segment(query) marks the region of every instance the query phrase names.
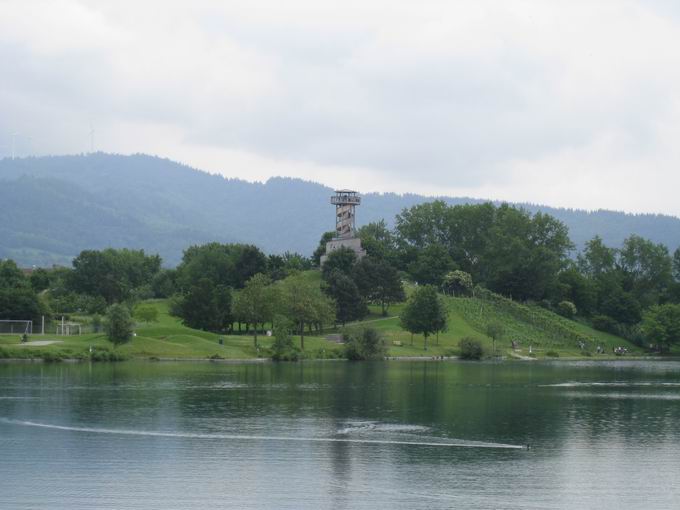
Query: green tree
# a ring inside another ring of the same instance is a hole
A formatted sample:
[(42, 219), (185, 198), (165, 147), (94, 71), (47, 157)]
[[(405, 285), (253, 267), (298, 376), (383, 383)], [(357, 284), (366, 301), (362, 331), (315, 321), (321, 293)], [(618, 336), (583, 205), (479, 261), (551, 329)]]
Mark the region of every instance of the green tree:
[(298, 253), (288, 252), (288, 251), (281, 255), (272, 254), (267, 257), (267, 273), (273, 281), (281, 280), (293, 273), (297, 271), (305, 271), (312, 268), (312, 260)]
[(493, 321), (488, 323), (486, 327), (486, 333), (492, 340), (493, 355), (496, 356), (496, 342), (502, 338), (505, 334), (505, 326), (501, 323), (497, 321)]
[(434, 286), (427, 285), (418, 287), (412, 294), (408, 300), (401, 315), (401, 324), (402, 328), (414, 334), (423, 334), (424, 338), (424, 347), (427, 351), (427, 340), (430, 335), (442, 330), (446, 325), (446, 321), (447, 311)]
[(602, 240), (598, 235), (591, 240), (587, 242), (582, 254), (578, 258), (579, 267), (582, 273), (593, 278), (613, 271), (616, 267), (616, 250), (605, 246)]
[(259, 326), (267, 322), (273, 321), (273, 318), (277, 303), (276, 294), (276, 290), (271, 284), (271, 279), (266, 274), (258, 273), (252, 277), (246, 282), (245, 286), (236, 296), (233, 308), (234, 310), (234, 315), (244, 322), (252, 325), (254, 346), (257, 347), (258, 343), (257, 335)]
[(31, 272), (30, 279), (30, 284), (34, 291), (39, 292), (48, 289), (50, 285), (50, 281), (49, 272), (42, 268), (37, 268)]
[(184, 324), (189, 327), (211, 331), (224, 331), (230, 328), (233, 322), (231, 289), (223, 285), (215, 286), (209, 278), (201, 278), (183, 295), (179, 297), (173, 308), (174, 313), (180, 316)]
[(368, 314), (368, 309), (363, 299), (355, 282), (347, 275), (336, 269), (335, 269), (328, 275), (322, 289), (334, 300), (336, 306), (335, 311), (336, 318), (343, 326), (350, 321), (360, 320)]
[(222, 286), (241, 289), (254, 274), (267, 272), (267, 258), (256, 246), (239, 244), (222, 244), (214, 242), (203, 245), (190, 247), (184, 252), (182, 262), (178, 267), (176, 280), (178, 289), (183, 292), (201, 278), (207, 278), (212, 281), (214, 286)]
[(663, 304), (650, 307), (643, 315), (642, 329), (645, 339), (649, 344), (658, 346), (661, 351), (668, 351), (672, 345), (680, 343), (680, 304)]
[(281, 313), (294, 323), (301, 338), (301, 349), (304, 350), (304, 330), (306, 325), (323, 324), (331, 323), (334, 318), (333, 312), (334, 304), (321, 290), (318, 284), (308, 279), (305, 273), (293, 275), (280, 282), (280, 303)]
[(614, 319), (620, 323), (630, 325), (637, 323), (641, 320), (642, 307), (639, 302), (631, 292), (626, 292), (623, 288), (618, 273), (612, 273), (608, 275), (603, 275), (599, 278), (597, 283), (598, 293), (598, 313), (606, 315)]
[(7, 259), (9, 260), (0, 260), (0, 288), (23, 288), (28, 286), (29, 282), (22, 271), (21, 271), (13, 260)]
[(580, 315), (589, 316), (593, 313), (597, 305), (597, 285), (594, 281), (580, 273), (577, 268), (572, 266), (558, 274), (558, 280), (553, 292), (553, 302), (568, 301), (572, 302), (576, 307)]
[(0, 261), (0, 319), (11, 320), (32, 320), (37, 323), (43, 315), (49, 315), (50, 311), (44, 300), (35, 291), (31, 285), (30, 281), (16, 265), (12, 260)]
[(570, 301), (565, 300), (558, 303), (557, 311), (561, 315), (567, 318), (572, 319), (577, 313), (577, 307)]
[(172, 269), (162, 269), (154, 276), (151, 282), (151, 288), (155, 298), (168, 298), (177, 292), (175, 280), (176, 278), (176, 270)]
[(322, 267), (322, 277), (326, 281), (331, 273), (336, 270), (346, 275), (349, 275), (357, 261), (356, 253), (352, 250), (346, 247), (341, 247), (336, 250), (332, 251), (327, 257)]
[(275, 361), (294, 361), (298, 359), (298, 354), (293, 344), (293, 341), (291, 335), (295, 326), (287, 317), (280, 315), (276, 315), (274, 321), (274, 340), (272, 346), (272, 359)]
[(0, 287), (0, 319), (7, 320), (31, 320), (38, 324), (42, 317), (49, 315), (49, 309), (42, 299), (33, 290), (29, 285), (24, 287), (14, 288)]
[(317, 247), (313, 253), (312, 260), (315, 266), (320, 266), (320, 258), (326, 254), (326, 244), (334, 238), (336, 234), (334, 230), (323, 233), (321, 238)]
[(440, 286), (445, 275), (456, 267), (447, 250), (442, 244), (431, 244), (418, 252), (416, 260), (410, 263), (408, 267), (408, 271), (415, 281), (422, 285), (429, 285)]
[(119, 304), (113, 304), (107, 310), (105, 325), (105, 330), (108, 340), (117, 345), (126, 343), (131, 339), (133, 332), (133, 323), (128, 309), (125, 305)]
[(391, 264), (395, 264), (397, 254), (396, 239), (394, 235), (388, 228), (384, 220), (376, 221), (363, 226), (358, 230), (357, 234), (361, 241), (362, 248), (366, 251), (367, 255), (373, 259), (385, 261)]
[(473, 283), (471, 275), (469, 273), (459, 270), (448, 272), (444, 277), (442, 287), (444, 293), (453, 296), (468, 296), (471, 294), (473, 287)]
[[(400, 258), (417, 281), (440, 285), (444, 274), (456, 268), (471, 274), (474, 281), (496, 292), (521, 299), (543, 299), (554, 283), (559, 270), (567, 264), (569, 251), (573, 248), (566, 226), (551, 216), (539, 213), (534, 215), (506, 204), (497, 207), (490, 203), (484, 204), (449, 206), (439, 200), (431, 203), (417, 205), (401, 213), (396, 219), (397, 244), (401, 254)], [(450, 259), (454, 264), (442, 273), (441, 268)], [(428, 257), (427, 248), (433, 251)]]
[(390, 305), (396, 303), (404, 301), (406, 298), (401, 278), (397, 270), (385, 259), (376, 259), (368, 255), (358, 262), (354, 267), (352, 275), (361, 295), (371, 303), (381, 305), (382, 315), (386, 316)]
[(672, 260), (666, 247), (661, 244), (656, 244), (637, 235), (632, 235), (625, 240), (621, 249), (619, 258), (621, 268), (624, 274), (624, 285), (628, 287), (643, 308), (658, 303), (672, 282)]
[(267, 264), (266, 256), (260, 249), (253, 245), (237, 245), (233, 248), (235, 252), (234, 259), (234, 279), (233, 286), (239, 289), (243, 288), (248, 281), (254, 276), (260, 273), (265, 273)]
[(150, 284), (155, 274), (160, 270), (161, 260), (158, 255), (147, 256), (143, 250), (115, 249), (110, 248), (102, 251), (92, 250), (83, 250), (73, 261), (73, 270), (69, 275), (67, 282), (68, 289), (77, 293), (103, 297), (108, 304), (127, 300), (135, 289)]
[(680, 283), (680, 247), (674, 251), (672, 265), (673, 276), (676, 281)]
[(135, 308), (133, 314), (134, 318), (145, 323), (158, 322), (158, 309), (154, 305), (150, 304), (138, 304)]

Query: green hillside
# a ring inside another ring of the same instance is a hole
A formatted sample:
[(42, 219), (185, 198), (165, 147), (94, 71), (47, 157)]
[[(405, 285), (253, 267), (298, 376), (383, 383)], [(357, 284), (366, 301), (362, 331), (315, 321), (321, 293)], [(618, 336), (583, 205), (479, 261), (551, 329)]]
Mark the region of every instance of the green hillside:
[[(464, 337), (478, 338), (488, 354), (492, 352), (492, 341), (485, 333), (486, 325), (493, 321), (502, 322), (507, 333), (497, 344), (497, 354), (509, 358), (524, 358), (529, 356), (529, 345), (537, 358), (543, 358), (549, 353), (557, 353), (561, 357), (574, 357), (583, 358), (591, 354), (601, 359), (606, 356), (594, 354), (597, 345), (603, 346), (610, 357), (613, 347), (624, 346), (633, 354), (642, 354), (640, 350), (621, 338), (594, 330), (580, 323), (568, 320), (538, 307), (522, 305), (490, 293), (484, 293), (480, 297), (468, 298), (445, 297), (449, 313), (449, 330), (430, 340), (429, 350), (425, 351), (422, 336), (412, 336), (400, 328), (398, 315), (404, 305), (395, 305), (390, 310), (390, 317), (381, 317), (376, 307), (366, 320), (347, 327), (370, 326), (382, 331), (388, 343), (390, 356), (449, 356), (457, 354), (459, 340)], [(79, 336), (63, 337), (34, 335), (30, 341), (60, 341), (49, 345), (21, 345), (18, 336), (0, 335), (0, 357), (21, 357), (88, 358), (91, 346), (97, 356), (106, 357), (110, 351), (127, 358), (192, 359), (222, 358), (227, 359), (248, 359), (267, 356), (267, 350), (272, 340), (263, 335), (258, 337), (260, 350), (254, 347), (252, 335), (223, 335), (224, 345), (219, 344), (219, 335), (186, 327), (168, 313), (166, 300), (148, 301), (159, 309), (159, 322), (150, 324), (139, 324), (136, 329), (136, 335), (131, 342), (114, 349), (102, 334), (86, 334)], [(321, 336), (305, 336), (306, 354), (307, 358), (331, 358), (341, 356), (341, 346)], [(517, 351), (511, 348), (512, 339), (519, 343)], [(323, 335), (337, 333), (340, 330), (327, 330)], [(578, 342), (583, 342), (586, 347), (582, 352)], [(299, 336), (294, 340), (299, 346)]]

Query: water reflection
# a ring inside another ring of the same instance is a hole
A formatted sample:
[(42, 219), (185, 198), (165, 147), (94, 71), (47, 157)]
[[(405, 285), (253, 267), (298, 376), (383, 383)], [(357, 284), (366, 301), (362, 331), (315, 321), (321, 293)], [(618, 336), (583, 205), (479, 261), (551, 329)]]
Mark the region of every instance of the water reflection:
[[(628, 508), (661, 508), (680, 497), (674, 481), (680, 473), (679, 429), (680, 365), (675, 363), (527, 363), (505, 364), (453, 363), (323, 363), (245, 365), (137, 363), (91, 365), (0, 365), (0, 508), (184, 508), (188, 507), (219, 508), (448, 508), (455, 506), (482, 508), (580, 508), (598, 506)], [(441, 443), (500, 446), (532, 444), (532, 450), (442, 447)]]

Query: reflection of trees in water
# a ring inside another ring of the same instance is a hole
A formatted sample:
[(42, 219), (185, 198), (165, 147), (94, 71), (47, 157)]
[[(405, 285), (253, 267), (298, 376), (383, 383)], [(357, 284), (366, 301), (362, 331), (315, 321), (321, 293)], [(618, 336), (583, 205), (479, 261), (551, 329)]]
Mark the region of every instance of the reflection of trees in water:
[[(233, 433), (254, 434), (267, 430), (297, 435), (299, 427), (310, 426), (317, 431), (319, 426), (331, 435), (352, 420), (431, 427), (431, 435), (456, 439), (531, 444), (550, 441), (555, 447), (575, 437), (593, 444), (604, 440), (645, 441), (676, 436), (680, 410), (675, 401), (645, 398), (650, 394), (660, 397), (677, 395), (677, 387), (647, 386), (590, 386), (570, 388), (544, 386), (567, 381), (678, 382), (676, 374), (594, 366), (588, 368), (546, 364), (411, 362), (370, 363), (323, 362), (309, 363), (251, 364), (236, 365), (197, 363), (151, 363), (28, 365), (9, 365), (0, 367), (1, 378), (12, 383), (2, 394), (38, 396), (40, 401), (5, 400), (0, 403), (5, 415), (27, 415), (40, 406), (40, 414), (60, 423), (99, 427), (196, 432), (220, 432), (226, 427)], [(339, 480), (349, 468), (352, 449), (342, 444), (329, 444)], [(403, 448), (399, 454), (418, 457), (416, 449)], [(254, 424), (262, 430), (233, 429)], [(471, 454), (457, 451), (457, 459)]]

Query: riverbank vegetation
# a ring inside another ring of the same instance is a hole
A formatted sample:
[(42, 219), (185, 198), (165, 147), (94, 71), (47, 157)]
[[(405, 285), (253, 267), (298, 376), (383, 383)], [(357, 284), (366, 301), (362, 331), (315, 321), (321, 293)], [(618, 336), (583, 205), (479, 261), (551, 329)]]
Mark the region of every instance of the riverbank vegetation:
[[(459, 355), (462, 345), (480, 347), (483, 357), (534, 358), (556, 353), (563, 357), (673, 351), (680, 341), (680, 251), (671, 257), (667, 248), (632, 235), (620, 250), (609, 248), (598, 238), (591, 240), (581, 254), (573, 254), (566, 226), (550, 216), (492, 204), (449, 206), (437, 201), (402, 211), (392, 231), (382, 222), (366, 225), (358, 232), (367, 255), (359, 261), (352, 250), (340, 249), (330, 254), (321, 271), (314, 266), (324, 241), (311, 258), (292, 253), (268, 256), (253, 245), (211, 243), (187, 248), (177, 268), (163, 268), (161, 257), (130, 249), (85, 250), (74, 260), (71, 268), (21, 270), (11, 261), (0, 261), (0, 319), (48, 320), (47, 331), (56, 342), (48, 345), (16, 345), (19, 339), (0, 336), (1, 356), (55, 355), (86, 357), (105, 350), (125, 356), (155, 358), (237, 358), (270, 357), (281, 359), (352, 357), (336, 341), (354, 338), (354, 354), (362, 349), (361, 338), (352, 328), (369, 326), (382, 341), (387, 356), (434, 356)], [(58, 320), (76, 323), (87, 333), (78, 337), (53, 336)]]

